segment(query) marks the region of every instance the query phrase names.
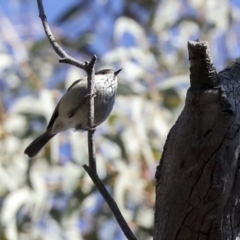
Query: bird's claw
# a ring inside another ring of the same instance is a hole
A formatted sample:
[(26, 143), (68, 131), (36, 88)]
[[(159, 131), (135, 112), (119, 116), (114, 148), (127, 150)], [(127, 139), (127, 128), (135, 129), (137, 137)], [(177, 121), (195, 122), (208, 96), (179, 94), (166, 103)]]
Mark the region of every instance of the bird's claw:
[(96, 131), (96, 127), (95, 126), (91, 128), (90, 127), (85, 130), (87, 131), (91, 131), (95, 132)]
[[(91, 95), (92, 98), (97, 96), (97, 93), (96, 88), (93, 92), (92, 97)], [(86, 98), (90, 96), (90, 94), (89, 93), (85, 95), (84, 98)]]
[(82, 128), (81, 124), (80, 124), (76, 126), (75, 130), (78, 131), (78, 130), (83, 131), (90, 131), (88, 130), (95, 132), (96, 130), (96, 126), (94, 125), (91, 129), (90, 127), (86, 128)]

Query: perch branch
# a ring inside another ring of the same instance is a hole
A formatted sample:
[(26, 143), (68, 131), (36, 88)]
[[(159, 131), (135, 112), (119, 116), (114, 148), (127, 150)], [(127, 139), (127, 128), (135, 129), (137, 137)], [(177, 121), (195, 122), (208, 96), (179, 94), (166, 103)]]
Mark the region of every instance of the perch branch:
[(136, 236), (133, 234), (131, 230), (121, 213), (116, 203), (105, 187), (102, 182), (99, 178), (96, 172), (90, 167), (86, 165), (83, 166), (83, 167), (90, 177), (99, 191), (102, 196), (105, 200), (112, 212), (123, 232), (128, 240), (137, 240)]
[(60, 56), (59, 63), (65, 63), (73, 65), (86, 71), (88, 78), (88, 93), (89, 97), (88, 102), (88, 127), (89, 125), (88, 134), (88, 140), (89, 162), (89, 166), (85, 165), (83, 167), (90, 177), (107, 203), (125, 235), (129, 240), (137, 240), (137, 239), (132, 232), (122, 215), (116, 203), (105, 187), (102, 182), (99, 178), (97, 173), (95, 151), (94, 138), (93, 138), (95, 130), (94, 119), (94, 87), (95, 71), (94, 69), (97, 58), (94, 54), (92, 61), (83, 63), (73, 58), (66, 53), (60, 46), (56, 41), (54, 37), (48, 24), (43, 5), (41, 0), (37, 0), (38, 7), (39, 11), (39, 16), (42, 22), (44, 30), (48, 39), (56, 53)]
[(39, 16), (42, 22), (43, 27), (46, 35), (50, 43), (55, 51), (60, 57), (60, 58), (59, 62), (64, 63), (70, 64), (82, 69), (85, 70), (88, 68), (88, 62), (83, 63), (73, 58), (66, 53), (60, 46), (56, 41), (48, 24), (43, 5), (42, 0), (37, 0), (38, 7), (39, 11)]
[(88, 71), (87, 69), (88, 79), (88, 92), (89, 96), (88, 101), (88, 124), (89, 128), (88, 133), (88, 141), (89, 161), (89, 165), (92, 170), (97, 173), (96, 164), (95, 148), (94, 139), (95, 126), (94, 123), (94, 83), (95, 73), (94, 68), (96, 60), (97, 59), (95, 55), (92, 60), (88, 65)]

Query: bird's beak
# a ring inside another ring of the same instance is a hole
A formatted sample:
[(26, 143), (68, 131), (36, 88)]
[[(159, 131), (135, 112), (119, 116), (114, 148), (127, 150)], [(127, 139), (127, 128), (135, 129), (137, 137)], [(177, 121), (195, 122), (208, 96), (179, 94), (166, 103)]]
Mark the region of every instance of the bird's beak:
[(120, 69), (116, 71), (115, 70), (114, 75), (117, 76), (122, 69)]

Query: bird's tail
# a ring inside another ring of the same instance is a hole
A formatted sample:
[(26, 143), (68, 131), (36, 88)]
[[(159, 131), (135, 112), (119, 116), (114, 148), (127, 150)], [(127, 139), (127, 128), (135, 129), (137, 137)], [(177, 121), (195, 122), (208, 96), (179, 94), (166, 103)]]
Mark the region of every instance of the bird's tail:
[(25, 149), (24, 153), (29, 157), (31, 158), (37, 155), (37, 154), (51, 138), (55, 136), (55, 134), (52, 134), (48, 131), (45, 132), (36, 139)]

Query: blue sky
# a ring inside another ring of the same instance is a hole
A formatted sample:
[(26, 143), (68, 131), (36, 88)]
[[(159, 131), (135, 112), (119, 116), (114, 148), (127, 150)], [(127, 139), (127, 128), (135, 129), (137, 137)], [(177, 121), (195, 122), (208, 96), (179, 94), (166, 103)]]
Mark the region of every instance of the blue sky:
[[(43, 2), (45, 9), (46, 15), (48, 16), (48, 20), (51, 22), (55, 20), (58, 15), (64, 11), (67, 7), (76, 2), (79, 2), (79, 0), (69, 0), (65, 1), (53, 0), (43, 0)], [(19, 11), (18, 7), (20, 2), (19, 0), (10, 0), (6, 1), (0, 1), (0, 10), (4, 12), (6, 15), (10, 16)], [(37, 1), (35, 0), (30, 0), (32, 1), (27, 1), (26, 0), (27, 4), (22, 4), (24, 8), (20, 10), (22, 11), (27, 11), (31, 10), (37, 13), (38, 15), (37, 5)]]

